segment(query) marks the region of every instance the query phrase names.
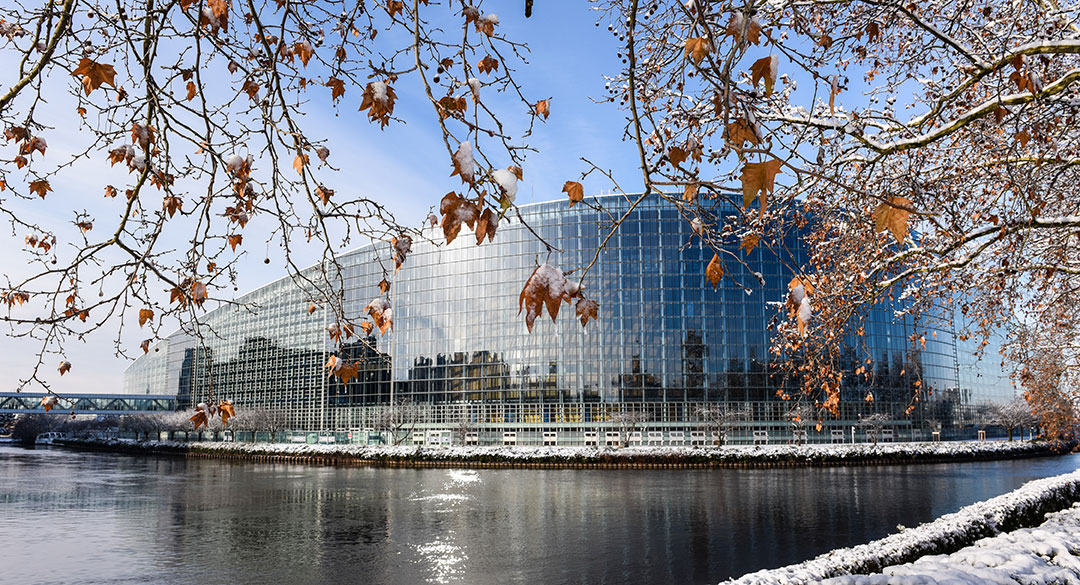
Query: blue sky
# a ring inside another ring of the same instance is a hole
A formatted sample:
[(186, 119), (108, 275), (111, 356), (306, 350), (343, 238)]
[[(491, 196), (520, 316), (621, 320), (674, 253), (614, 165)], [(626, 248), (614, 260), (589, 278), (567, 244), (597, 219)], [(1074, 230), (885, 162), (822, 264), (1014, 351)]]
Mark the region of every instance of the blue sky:
[[(596, 27), (597, 15), (586, 2), (536, 2), (532, 18), (525, 20), (521, 1), (486, 3), (485, 10), (498, 13), (501, 33), (528, 44), (533, 54), (516, 74), (531, 98), (550, 98), (551, 117), (536, 126), (528, 144), (540, 151), (527, 156), (517, 202), (522, 204), (566, 197), (560, 190), (566, 180), (579, 180), (587, 165), (579, 159), (585, 156), (605, 169), (610, 169), (625, 190), (640, 190), (642, 184), (635, 146), (622, 140), (625, 115), (612, 104), (592, 102), (605, 96), (603, 73), (616, 74), (621, 66), (616, 54), (618, 44), (604, 22)], [(419, 225), (446, 192), (461, 188), (460, 179), (449, 176), (451, 166), (427, 105), (408, 96), (423, 94), (417, 78), (406, 78), (396, 86), (400, 101), (396, 114), (407, 121), (382, 129), (357, 111), (360, 90), (352, 88), (336, 109), (313, 97), (303, 123), (312, 135), (323, 133), (332, 152), (330, 162), (342, 170), (326, 182), (338, 191), (367, 196), (386, 204), (404, 225)], [(104, 225), (115, 218), (117, 201), (100, 198), (102, 184), (123, 184), (128, 174), (121, 168), (108, 166), (101, 151), (55, 180), (46, 205), (30, 206), (30, 213), (48, 225), (72, 220), (72, 209), (85, 209)], [(42, 372), (58, 392), (113, 392), (122, 389), (122, 372), (131, 361), (115, 357), (112, 344), (117, 326), (111, 321), (103, 329), (66, 343), (65, 357), (75, 365), (69, 374), (61, 378), (55, 369), (59, 356), (48, 356)], [(281, 251), (258, 240), (258, 218), (247, 229), (236, 296), (284, 275)], [(5, 334), (0, 340), (0, 369), (9, 392), (28, 374), (40, 346)], [(50, 157), (73, 153), (85, 146), (85, 133), (65, 126), (46, 131)], [(0, 257), (5, 273), (13, 278), (30, 271), (21, 253)], [(75, 108), (73, 97), (58, 91), (42, 107), (70, 113)], [(147, 333), (129, 325), (123, 336), (124, 346), (134, 349)], [(584, 182), (587, 195), (607, 191), (612, 186), (594, 175)], [(4, 244), (21, 249), (23, 234), (4, 230)], [(318, 258), (318, 250), (299, 250), (296, 262), (306, 264)], [(0, 65), (11, 71), (11, 55), (0, 52)], [(66, 72), (54, 71), (53, 84), (67, 83)], [(10, 86), (10, 74), (0, 74), (4, 86)], [(269, 248), (270, 265), (262, 263)], [(523, 111), (512, 112), (525, 120)]]

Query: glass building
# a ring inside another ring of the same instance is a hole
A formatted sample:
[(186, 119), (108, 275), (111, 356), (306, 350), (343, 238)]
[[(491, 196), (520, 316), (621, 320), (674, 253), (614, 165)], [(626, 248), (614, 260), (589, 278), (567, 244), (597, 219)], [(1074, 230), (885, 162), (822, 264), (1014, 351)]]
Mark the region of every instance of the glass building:
[[(346, 313), (357, 324), (371, 299), (387, 297), (394, 311), (393, 329), (347, 340), (342, 349), (326, 331), (335, 320), (327, 305), (293, 278), (280, 279), (204, 315), (201, 341), (178, 331), (128, 367), (124, 380), (136, 391), (177, 393), (181, 407), (204, 400), (210, 387), (218, 399), (231, 398), (238, 407), (284, 409), (294, 430), (348, 431), (376, 427), (386, 411), (404, 403), (418, 415), (415, 430), (468, 429), (482, 442), (540, 443), (545, 436), (560, 443), (603, 442), (606, 434), (617, 430), (616, 413), (641, 412), (643, 436), (668, 442), (701, 438), (707, 429), (700, 418), (702, 406), (720, 404), (745, 412), (731, 434), (734, 440), (787, 442), (798, 429), (812, 442), (831, 442), (868, 414), (884, 412), (895, 440), (922, 437), (932, 426), (955, 430), (969, 424), (976, 404), (1011, 399), (1014, 391), (998, 365), (973, 360), (972, 348), (957, 340), (949, 320), (915, 322), (895, 305), (875, 307), (866, 315), (865, 334), (851, 343), (838, 418), (824, 417), (822, 430), (792, 426), (791, 402), (778, 398), (777, 366), (769, 360), (770, 326), (785, 300), (793, 268), (807, 261), (795, 232), (773, 247), (783, 252), (729, 250), (745, 262), (726, 261), (726, 276), (715, 290), (704, 274), (714, 251), (703, 245), (678, 210), (653, 199), (635, 208), (598, 256), (585, 281), (587, 296), (599, 302), (599, 319), (583, 327), (565, 302), (556, 323), (542, 315), (530, 335), (518, 307), (518, 295), (536, 265), (546, 262), (567, 271), (588, 266), (612, 222), (630, 207), (621, 196), (602, 196), (570, 208), (565, 200), (524, 206), (499, 223), (495, 240), (478, 245), (467, 228), (448, 246), (439, 228), (425, 228), (401, 269), (395, 272), (388, 245), (369, 246), (344, 254), (331, 280), (341, 281)], [(359, 364), (358, 376), (345, 385), (322, 368), (332, 353)], [(915, 386), (934, 389), (935, 393), (913, 404)], [(860, 365), (874, 374), (867, 380), (852, 373)], [(912, 343), (914, 332), (925, 333), (925, 345)], [(390, 293), (381, 294), (379, 282), (390, 281)]]

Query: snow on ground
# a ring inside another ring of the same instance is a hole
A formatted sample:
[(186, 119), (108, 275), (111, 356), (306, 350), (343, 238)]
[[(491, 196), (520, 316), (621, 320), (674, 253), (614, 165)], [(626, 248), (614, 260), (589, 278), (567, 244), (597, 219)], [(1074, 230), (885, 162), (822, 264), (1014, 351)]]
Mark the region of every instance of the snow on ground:
[(1080, 584), (1080, 502), (1071, 508), (1050, 514), (1041, 526), (1023, 529), (983, 539), (952, 554), (925, 556), (912, 563), (885, 568), (879, 575), (850, 575), (827, 579), (822, 583), (829, 585), (976, 585), (989, 584), (1012, 585), (1057, 584)]
[(842, 463), (846, 461), (865, 460), (905, 462), (922, 459), (961, 459), (984, 456), (989, 457), (1051, 453), (1048, 444), (1018, 441), (889, 443), (870, 444), (734, 446), (714, 447), (645, 446), (624, 448), (564, 446), (370, 446), (354, 444), (336, 444), (150, 441), (142, 442), (112, 440), (104, 443), (168, 451), (192, 451), (210, 453), (312, 457), (330, 457), (341, 456), (369, 460), (404, 460), (574, 463), (645, 463), (649, 462), (696, 463), (769, 463), (773, 462)]
[[(1080, 585), (1080, 492), (1080, 471), (1033, 481), (1008, 494), (971, 505), (915, 528), (909, 528), (871, 543), (832, 551), (804, 563), (751, 573), (724, 583), (732, 585), (747, 585), (828, 583), (834, 585), (931, 585), (1010, 584), (1037, 585), (1053, 583)], [(1062, 508), (1040, 525), (1042, 515)], [(1024, 525), (1037, 527), (1016, 529)]]

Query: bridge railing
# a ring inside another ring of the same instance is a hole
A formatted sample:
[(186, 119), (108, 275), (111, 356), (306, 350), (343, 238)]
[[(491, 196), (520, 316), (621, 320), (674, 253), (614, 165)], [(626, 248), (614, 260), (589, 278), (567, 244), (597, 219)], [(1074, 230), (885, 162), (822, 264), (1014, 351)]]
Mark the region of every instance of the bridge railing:
[[(177, 401), (175, 396), (163, 395), (101, 394), (59, 394), (59, 402), (50, 412), (56, 414), (133, 414), (149, 412), (171, 412), (176, 410)], [(17, 392), (0, 393), (0, 413), (46, 413), (41, 404), (42, 393)]]

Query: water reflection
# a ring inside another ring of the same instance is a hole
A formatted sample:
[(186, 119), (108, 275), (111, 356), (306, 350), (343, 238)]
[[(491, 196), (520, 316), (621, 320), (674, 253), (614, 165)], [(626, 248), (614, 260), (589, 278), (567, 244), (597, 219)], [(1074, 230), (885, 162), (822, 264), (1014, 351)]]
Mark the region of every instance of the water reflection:
[(0, 533), (5, 583), (119, 583), (152, 581), (166, 583), (470, 583), (709, 583), (757, 569), (800, 561), (831, 549), (882, 537), (900, 524), (912, 526), (975, 501), (1003, 493), (1028, 480), (1080, 468), (1080, 457), (937, 466), (768, 470), (657, 470), (653, 471), (329, 469), (276, 464), (240, 464), (215, 461), (133, 457), (0, 447), (0, 504), (4, 512)]

